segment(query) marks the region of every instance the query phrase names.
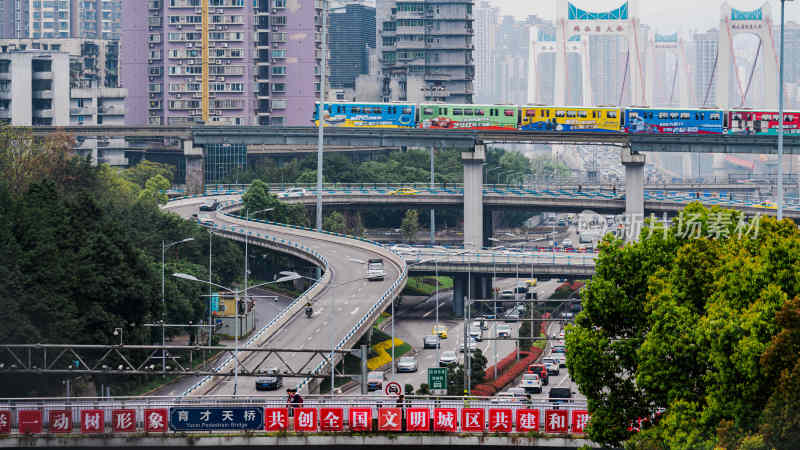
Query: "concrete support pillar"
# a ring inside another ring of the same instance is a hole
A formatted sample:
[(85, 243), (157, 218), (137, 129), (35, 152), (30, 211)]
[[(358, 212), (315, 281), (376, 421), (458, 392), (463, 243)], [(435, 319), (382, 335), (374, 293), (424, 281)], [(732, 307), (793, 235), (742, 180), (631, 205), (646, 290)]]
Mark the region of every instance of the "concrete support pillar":
[(643, 217), (644, 213), (644, 180), (645, 154), (631, 153), (630, 149), (625, 148), (621, 152), (621, 161), (625, 169), (626, 215), (630, 218)]
[(483, 164), (486, 159), (484, 144), (477, 144), (473, 152), (462, 152), (462, 158), (464, 169), (464, 249), (477, 249), (481, 247), (484, 235), (483, 230)]
[(186, 158), (186, 185), (187, 193), (191, 194), (204, 193), (204, 147), (194, 147), (192, 139), (182, 141), (184, 157)]
[(495, 246), (490, 239), (493, 235), (493, 218), (494, 216), (492, 211), (486, 211), (485, 209), (483, 219), (483, 233), (482, 246), (489, 248)]
[(453, 277), (454, 281), (453, 308), (453, 314), (458, 317), (464, 315), (465, 296), (467, 289), (467, 276), (460, 274)]

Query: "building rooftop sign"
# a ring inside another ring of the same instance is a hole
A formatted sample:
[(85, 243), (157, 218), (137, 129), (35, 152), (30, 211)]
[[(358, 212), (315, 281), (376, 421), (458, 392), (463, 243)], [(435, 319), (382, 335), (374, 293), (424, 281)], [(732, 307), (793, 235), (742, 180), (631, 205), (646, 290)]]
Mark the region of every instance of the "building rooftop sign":
[(763, 14), (762, 9), (758, 9), (753, 11), (742, 11), (731, 8), (731, 20), (736, 21), (759, 21), (763, 20)]
[(585, 20), (589, 21), (606, 20), (628, 20), (629, 17), (628, 2), (626, 2), (617, 9), (611, 11), (598, 13), (599, 12), (590, 12), (578, 8), (571, 3), (568, 4), (568, 20)]

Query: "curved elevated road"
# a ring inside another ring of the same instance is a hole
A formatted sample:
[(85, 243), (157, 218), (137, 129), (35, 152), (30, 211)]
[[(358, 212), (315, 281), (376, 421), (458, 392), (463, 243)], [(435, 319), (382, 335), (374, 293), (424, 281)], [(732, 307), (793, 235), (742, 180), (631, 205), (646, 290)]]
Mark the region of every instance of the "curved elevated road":
[[(281, 349), (330, 349), (335, 340), (337, 344), (353, 332), (354, 325), (362, 321), (361, 329), (368, 329), (374, 319), (404, 287), (406, 274), (403, 259), (377, 245), (316, 232), (260, 223), (251, 220), (246, 230), (244, 221), (217, 212), (215, 220), (215, 232), (227, 237), (240, 240), (246, 234), (250, 236), (250, 245), (268, 245), (267, 239), (303, 245), (301, 253), (316, 252), (327, 260), (328, 266), (325, 275), (313, 295), (314, 315), (309, 320), (303, 312), (303, 304), (299, 304), (281, 323), (277, 323), (253, 344)], [(274, 354), (263, 361), (263, 356), (242, 354), (240, 371), (263, 370), (282, 365)], [(197, 212), (198, 207), (211, 197), (176, 200), (165, 208), (186, 218)], [(223, 379), (205, 383), (193, 390), (192, 394), (233, 394), (234, 380)], [(385, 281), (364, 281), (366, 268), (362, 261), (378, 257), (383, 258), (386, 271)], [(324, 363), (320, 357), (310, 361), (308, 355), (298, 355), (285, 361), (297, 369), (307, 363), (307, 368), (314, 368)], [(254, 379), (239, 377), (237, 395), (255, 394)], [(342, 347), (348, 348), (360, 337), (362, 332), (357, 330)], [(388, 292), (389, 294), (375, 313), (369, 310)], [(240, 200), (238, 195), (212, 197), (218, 200)], [(288, 386), (296, 384), (301, 380), (286, 380)]]

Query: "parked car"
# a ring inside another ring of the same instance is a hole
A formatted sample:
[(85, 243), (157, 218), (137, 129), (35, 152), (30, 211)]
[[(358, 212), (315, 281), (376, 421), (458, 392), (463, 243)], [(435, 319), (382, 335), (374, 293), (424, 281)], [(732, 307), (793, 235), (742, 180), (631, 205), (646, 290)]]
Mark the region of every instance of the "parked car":
[(498, 324), (497, 327), (497, 337), (508, 338), (512, 337), (511, 336), (511, 328), (509, 325), (503, 324)]
[(399, 358), (397, 362), (397, 372), (416, 372), (418, 369), (418, 365), (416, 357), (412, 356), (404, 356)]
[(435, 349), (440, 347), (440, 340), (439, 336), (435, 335), (428, 335), (423, 338), (423, 347), (426, 349), (432, 348)]
[(521, 384), (520, 386), (528, 393), (542, 393), (542, 381), (538, 375), (534, 373), (527, 373), (522, 376)]
[(368, 373), (367, 384), (368, 392), (370, 392), (383, 389), (384, 372), (378, 371), (372, 371)]
[(540, 378), (543, 385), (549, 385), (549, 374), (545, 365), (540, 363), (529, 364), (527, 372), (530, 373), (537, 374)]
[(276, 368), (272, 368), (267, 371), (269, 375), (265, 377), (257, 379), (255, 382), (255, 387), (257, 391), (263, 391), (276, 390), (282, 387), (282, 378), (279, 374), (279, 370)]
[(440, 367), (446, 367), (456, 365), (458, 362), (458, 357), (455, 351), (443, 351), (440, 357), (439, 364)]

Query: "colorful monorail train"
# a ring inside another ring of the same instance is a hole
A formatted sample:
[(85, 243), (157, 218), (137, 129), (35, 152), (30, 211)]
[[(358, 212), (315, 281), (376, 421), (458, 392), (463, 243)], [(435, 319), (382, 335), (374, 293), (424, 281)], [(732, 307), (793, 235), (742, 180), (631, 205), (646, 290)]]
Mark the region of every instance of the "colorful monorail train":
[[(607, 132), (663, 134), (725, 134), (776, 135), (778, 127), (778, 111), (740, 109), (728, 110), (712, 109), (584, 107), (528, 106), (506, 105), (334, 102), (325, 104), (325, 125), (335, 127), (381, 128), (413, 128), (467, 130), (507, 130), (530, 131), (585, 132)], [(785, 134), (800, 134), (800, 111), (786, 111), (784, 122)], [(318, 126), (318, 103), (312, 121)]]

